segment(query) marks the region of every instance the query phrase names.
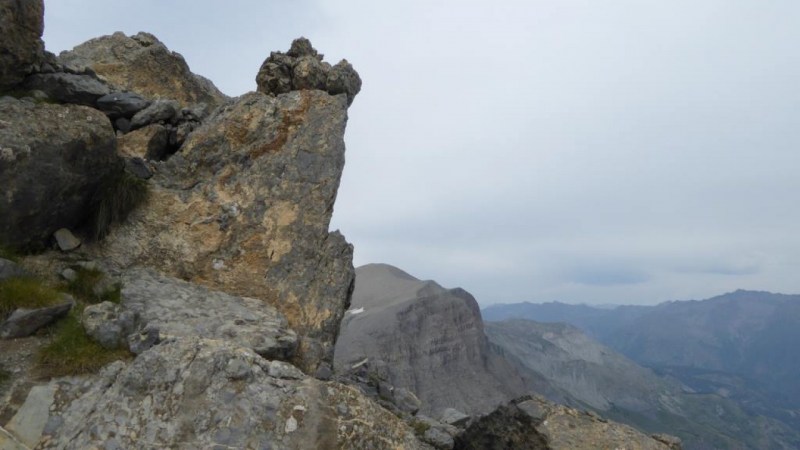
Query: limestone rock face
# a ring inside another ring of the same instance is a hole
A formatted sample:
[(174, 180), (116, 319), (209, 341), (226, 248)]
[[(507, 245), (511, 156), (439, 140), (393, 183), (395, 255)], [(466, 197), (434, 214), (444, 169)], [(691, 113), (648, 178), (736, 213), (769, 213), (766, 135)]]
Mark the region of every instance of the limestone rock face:
[(35, 70), (36, 66), (44, 60), (44, 44), (41, 38), (44, 28), (43, 16), (44, 12), (44, 0), (0, 0), (0, 30), (2, 30), (2, 37), (0, 41), (0, 90), (11, 87), (22, 82), (25, 77)]
[(540, 397), (526, 396), (513, 401), (472, 423), (461, 435), (457, 436), (454, 449), (463, 450), (505, 449), (538, 450), (586, 450), (609, 449), (650, 450), (678, 450), (681, 444), (668, 444), (639, 432), (629, 426), (607, 421), (594, 414), (579, 411), (564, 406), (551, 403)]
[(429, 448), (414, 437), (413, 432), (403, 421), (364, 397), (354, 388), (299, 375), (296, 371), (275, 371), (270, 363), (250, 350), (224, 341), (201, 339), (178, 339), (163, 343), (141, 354), (128, 366), (121, 362), (108, 366), (90, 382), (59, 381), (52, 405), (44, 405), (51, 411), (37, 448), (45, 449), (126, 448), (132, 449), (159, 448), (194, 449), (202, 448), (341, 449), (374, 449), (378, 448), (415, 449)]
[(171, 51), (154, 36), (148, 33), (139, 33), (130, 37), (120, 32), (111, 35), (92, 39), (60, 54), (59, 61), (67, 67), (79, 71), (89, 68), (102, 79), (120, 91), (132, 91), (149, 98), (165, 98), (174, 99), (185, 105), (204, 103), (214, 106), (222, 104), (227, 98), (208, 80), (192, 73), (183, 57), (179, 54)]
[(156, 164), (156, 174), (150, 179), (151, 191), (148, 205), (133, 212), (125, 225), (118, 227), (97, 252), (122, 268), (136, 264), (151, 267), (171, 275), (237, 295), (265, 300), (283, 313), (300, 337), (297, 365), (312, 374), (321, 363), (330, 363), (340, 321), (348, 305), (353, 279), (352, 248), (338, 232), (329, 233), (328, 228), (344, 163), (344, 133), (347, 117), (347, 104), (344, 96), (331, 96), (321, 91), (296, 91), (275, 97), (255, 93), (247, 94), (220, 109), (192, 133), (179, 152), (165, 162)]
[(462, 289), (446, 289), (431, 281), (421, 281), (394, 267), (383, 264), (370, 264), (356, 269), (356, 280), (351, 307), (344, 318), (335, 354), (335, 365), (337, 373), (346, 373), (365, 358), (374, 363), (380, 361), (386, 374), (387, 381), (397, 388), (406, 388), (415, 393), (422, 403), (421, 412), (440, 418), (447, 408), (455, 408), (470, 414), (486, 413), (498, 405), (527, 392), (521, 379), (506, 361), (490, 352), (477, 303), (471, 295)]
[(3, 191), (0, 195), (0, 243), (10, 247), (40, 247), (60, 228), (73, 228), (81, 223), (89, 210), (88, 204), (98, 184), (105, 175), (122, 170), (122, 162), (116, 153), (116, 139), (108, 118), (98, 110), (82, 106), (37, 104), (3, 96), (0, 101), (0, 178), (3, 182)]

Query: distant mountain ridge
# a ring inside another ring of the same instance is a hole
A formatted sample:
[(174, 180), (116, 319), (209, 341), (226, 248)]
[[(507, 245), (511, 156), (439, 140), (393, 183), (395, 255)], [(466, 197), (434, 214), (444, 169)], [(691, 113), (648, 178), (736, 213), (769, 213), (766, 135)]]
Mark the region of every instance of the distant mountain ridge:
[(705, 300), (674, 301), (652, 306), (622, 306), (612, 309), (556, 303), (539, 304), (527, 303), (490, 306), (482, 311), (486, 320), (499, 320), (512, 317), (547, 322), (560, 322), (572, 324), (598, 340), (642, 365), (679, 380), (696, 392), (717, 393), (737, 401), (752, 412), (779, 419), (795, 429), (800, 429), (800, 347), (795, 343), (800, 342), (800, 295), (785, 295), (766, 292), (740, 290)]

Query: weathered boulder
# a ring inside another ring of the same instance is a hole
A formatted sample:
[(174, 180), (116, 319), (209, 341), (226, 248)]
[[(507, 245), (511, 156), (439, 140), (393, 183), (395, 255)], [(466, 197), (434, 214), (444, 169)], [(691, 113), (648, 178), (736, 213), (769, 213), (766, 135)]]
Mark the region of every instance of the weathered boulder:
[(153, 327), (159, 330), (160, 338), (175, 336), (211, 339), (224, 339), (250, 349), (267, 358), (274, 359), (288, 359), (293, 353), (297, 344), (297, 338), (294, 332), (287, 328), (286, 319), (278, 311), (258, 299), (238, 297), (215, 291), (180, 280), (160, 275), (150, 270), (134, 269), (123, 274), (122, 307), (127, 311), (135, 314), (141, 327)]
[(476, 420), (462, 433), (456, 437), (454, 449), (482, 449), (563, 450), (587, 450), (624, 448), (631, 450), (671, 450), (669, 446), (628, 426), (604, 420), (593, 414), (551, 403), (538, 396), (526, 396), (515, 400)]
[(50, 401), (41, 401), (50, 415), (37, 448), (45, 449), (122, 448), (136, 449), (155, 448), (195, 449), (200, 448), (351, 449), (401, 448), (410, 450), (428, 448), (414, 437), (413, 432), (404, 422), (361, 395), (356, 389), (335, 383), (324, 382), (289, 371), (283, 376), (271, 369), (271, 363), (249, 350), (224, 341), (203, 339), (176, 339), (161, 344), (141, 354), (129, 365), (119, 362), (106, 367), (100, 374), (89, 382), (64, 379), (53, 383), (57, 390)]
[(55, 231), (62, 227), (73, 228), (85, 220), (89, 210), (89, 202), (103, 176), (122, 170), (122, 162), (116, 153), (116, 142), (113, 130), (107, 117), (97, 110), (83, 106), (39, 104), (17, 100), (10, 97), (1, 97), (0, 102), (0, 177), (3, 182), (3, 192), (0, 196), (0, 244), (10, 247), (43, 247)]
[(147, 207), (137, 210), (95, 251), (121, 268), (136, 265), (149, 266), (174, 276), (238, 295), (262, 299), (280, 310), (301, 339), (296, 364), (309, 373), (332, 361), (333, 348), (341, 319), (348, 305), (353, 279), (352, 248), (338, 232), (329, 233), (328, 228), (344, 163), (344, 133), (347, 116), (347, 105), (344, 96), (333, 97), (320, 91), (297, 91), (275, 97), (254, 93), (247, 94), (220, 109), (191, 134), (178, 153), (165, 162), (157, 163)]
[(28, 77), (23, 84), (24, 88), (31, 90), (36, 90), (44, 92), (49, 98), (64, 103), (76, 104), (95, 107), (98, 100), (111, 92), (109, 87), (94, 77), (89, 75), (82, 75), (66, 73), (47, 73), (45, 74), (35, 74)]
[(397, 268), (383, 264), (370, 264), (358, 268), (350, 309), (343, 319), (335, 353), (335, 368), (338, 373), (350, 373), (354, 364), (365, 359), (371, 362), (382, 361), (388, 382), (397, 388), (405, 388), (413, 391), (422, 403), (420, 411), (434, 417), (441, 417), (446, 408), (455, 408), (471, 415), (489, 412), (498, 405), (528, 392), (521, 378), (505, 360), (490, 352), (477, 302), (470, 294), (461, 289), (447, 289), (432, 281), (421, 281)]
[(87, 334), (104, 348), (109, 349), (126, 348), (128, 343), (128, 336), (134, 333), (137, 321), (136, 312), (125, 310), (120, 306), (108, 301), (105, 301), (98, 304), (90, 305), (85, 308), (81, 315), (81, 322)]
[(51, 306), (33, 309), (19, 308), (13, 311), (9, 317), (0, 324), (0, 338), (7, 339), (30, 336), (41, 328), (54, 322), (67, 314), (74, 304), (74, 298), (64, 293), (61, 303)]
[(53, 236), (59, 249), (63, 251), (71, 251), (77, 248), (81, 245), (81, 240), (74, 235), (69, 229), (65, 228), (61, 228), (55, 232)]
[(14, 86), (22, 82), (25, 77), (36, 70), (38, 65), (44, 61), (44, 44), (41, 38), (44, 28), (43, 16), (44, 12), (44, 0), (0, 0), (0, 30), (2, 30), (2, 39), (0, 39), (0, 91)]
[(169, 51), (165, 45), (149, 33), (139, 33), (130, 37), (120, 32), (92, 39), (60, 54), (59, 61), (67, 66), (89, 68), (100, 78), (120, 91), (131, 91), (149, 98), (173, 98), (185, 106), (202, 102), (216, 107), (228, 99), (209, 81), (192, 73), (183, 57), (178, 53)]
[(325, 91), (332, 95), (345, 94), (349, 106), (361, 88), (361, 80), (358, 74), (346, 60), (341, 61), (333, 67), (328, 63), (323, 61), (323, 55), (319, 54), (312, 46), (309, 40), (301, 37), (293, 41), (290, 49), (287, 53), (273, 52), (263, 63), (256, 78), (258, 91), (275, 95), (289, 92), (293, 90), (316, 89)]

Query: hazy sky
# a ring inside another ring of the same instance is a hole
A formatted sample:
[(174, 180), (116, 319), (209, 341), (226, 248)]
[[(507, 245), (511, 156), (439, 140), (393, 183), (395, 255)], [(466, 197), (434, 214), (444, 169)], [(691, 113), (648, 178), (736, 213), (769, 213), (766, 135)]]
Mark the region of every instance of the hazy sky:
[(229, 96), (255, 89), (255, 73), (270, 50), (287, 50), (292, 39), (303, 34), (333, 63), (347, 57), (365, 82), (351, 109), (347, 133), (347, 162), (332, 223), (355, 245), (355, 264), (385, 261), (416, 276), (467, 289), (484, 305), (525, 300), (600, 303), (651, 303), (676, 299), (703, 298), (740, 288), (800, 293), (800, 3), (796, 0), (627, 0), (358, 1), (342, 0), (222, 1), (198, 0), (46, 0), (46, 48), (56, 53), (94, 37), (115, 32), (149, 31), (185, 57), (193, 71), (207, 77)]

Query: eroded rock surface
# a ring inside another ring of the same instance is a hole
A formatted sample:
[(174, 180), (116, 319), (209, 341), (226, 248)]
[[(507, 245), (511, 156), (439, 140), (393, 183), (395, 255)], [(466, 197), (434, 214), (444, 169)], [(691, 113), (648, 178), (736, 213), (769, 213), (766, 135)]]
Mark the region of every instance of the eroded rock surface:
[(122, 160), (116, 155), (116, 140), (108, 118), (98, 110), (82, 106), (68, 105), (37, 104), (8, 97), (0, 97), (0, 178), (3, 182), (3, 191), (0, 197), (0, 243), (9, 247), (43, 247), (55, 231), (61, 228), (74, 228), (88, 217), (91, 197), (104, 176), (122, 170)]
[(321, 91), (295, 91), (274, 97), (252, 92), (221, 108), (190, 136), (179, 152), (167, 161), (157, 164), (156, 174), (150, 180), (151, 190), (148, 205), (133, 212), (125, 225), (118, 227), (97, 252), (121, 267), (136, 265), (152, 267), (171, 275), (233, 294), (265, 300), (281, 311), (301, 338), (297, 364), (309, 373), (314, 373), (320, 364), (330, 363), (341, 318), (347, 308), (353, 280), (352, 248), (338, 232), (329, 233), (328, 228), (344, 163), (344, 134), (347, 117), (347, 106), (345, 96), (331, 96)]
[(191, 449), (203, 448), (340, 449), (420, 449), (428, 447), (416, 440), (411, 429), (402, 421), (365, 398), (355, 388), (305, 377), (298, 379), (295, 372), (283, 377), (271, 367), (270, 363), (250, 350), (223, 341), (202, 339), (177, 339), (159, 345), (142, 354), (129, 365), (120, 362), (110, 365), (95, 379), (85, 383), (63, 380), (58, 383), (52, 410), (37, 448), (48, 449), (121, 448), (137, 449), (164, 448)]
[(182, 105), (205, 103), (216, 107), (228, 99), (208, 80), (192, 73), (183, 57), (179, 54), (171, 51), (154, 36), (148, 33), (140, 33), (129, 37), (118, 31), (112, 35), (99, 37), (88, 41), (60, 54), (59, 61), (72, 70), (79, 71), (88, 68), (118, 91), (132, 91), (149, 98), (165, 98), (178, 100)]

